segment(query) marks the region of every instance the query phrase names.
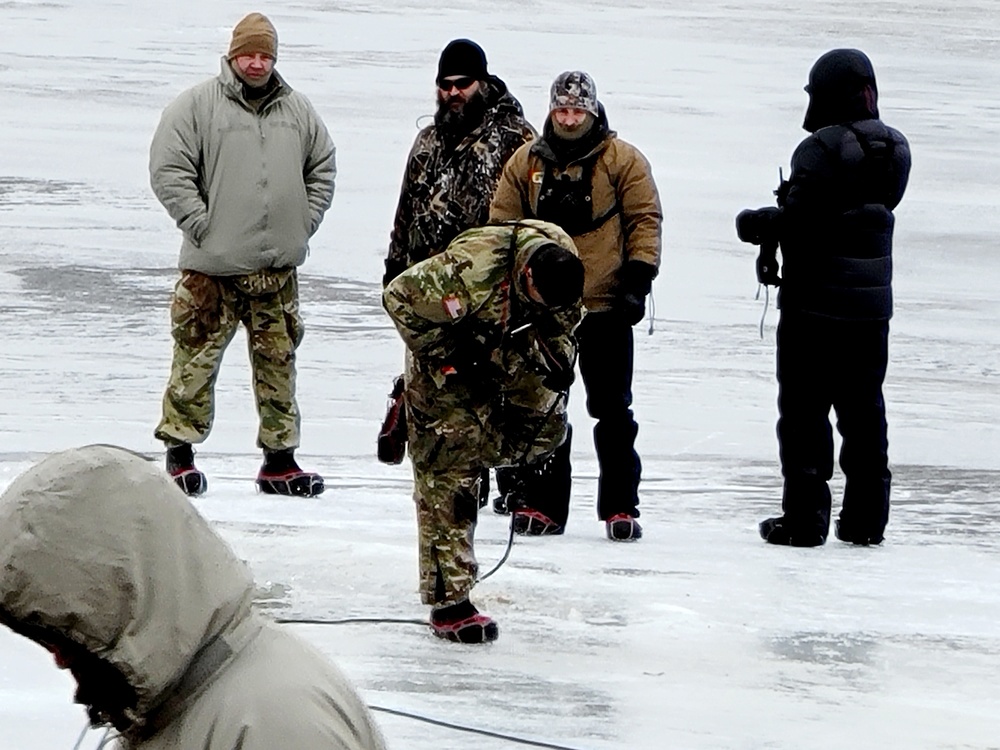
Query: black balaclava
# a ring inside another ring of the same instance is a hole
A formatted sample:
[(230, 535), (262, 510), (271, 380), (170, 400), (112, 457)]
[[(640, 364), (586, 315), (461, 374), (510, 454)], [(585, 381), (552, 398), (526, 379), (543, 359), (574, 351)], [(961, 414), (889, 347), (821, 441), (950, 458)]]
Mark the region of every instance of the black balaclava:
[[(873, 67), (868, 57), (858, 49), (836, 49), (821, 55), (810, 71), (808, 84), (805, 88), (810, 97), (803, 125), (808, 132), (814, 132), (827, 126), (869, 119), (878, 118), (876, 81)], [(872, 91), (871, 102), (866, 99), (865, 89), (870, 86)]]

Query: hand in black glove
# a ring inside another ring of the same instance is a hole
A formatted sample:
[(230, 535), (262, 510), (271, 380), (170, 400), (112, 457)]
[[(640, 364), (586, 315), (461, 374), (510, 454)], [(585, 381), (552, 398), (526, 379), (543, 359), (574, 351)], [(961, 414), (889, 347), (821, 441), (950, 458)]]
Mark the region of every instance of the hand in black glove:
[(657, 269), (653, 265), (640, 261), (633, 260), (627, 262), (623, 269), (619, 296), (616, 302), (616, 307), (622, 314), (630, 325), (635, 325), (641, 321), (645, 314), (646, 306), (646, 296), (650, 293), (652, 281), (657, 274)]
[(779, 266), (776, 257), (776, 246), (766, 244), (761, 246), (760, 252), (756, 261), (756, 272), (759, 283), (768, 286), (780, 286), (781, 280), (778, 274)]
[(776, 243), (778, 239), (778, 224), (781, 214), (781, 210), (775, 207), (765, 207), (760, 209), (747, 209), (740, 212), (736, 218), (736, 227), (738, 236), (741, 241), (751, 244), (760, 245)]
[(461, 342), (447, 359), (447, 363), (454, 371), (453, 376), (465, 383), (475, 384), (479, 387), (489, 388), (501, 380), (504, 374), (502, 368), (492, 361), (492, 349), (475, 339)]
[(542, 385), (547, 389), (558, 393), (568, 391), (575, 379), (575, 373), (574, 369), (571, 365), (569, 368), (552, 370), (545, 375), (542, 380)]

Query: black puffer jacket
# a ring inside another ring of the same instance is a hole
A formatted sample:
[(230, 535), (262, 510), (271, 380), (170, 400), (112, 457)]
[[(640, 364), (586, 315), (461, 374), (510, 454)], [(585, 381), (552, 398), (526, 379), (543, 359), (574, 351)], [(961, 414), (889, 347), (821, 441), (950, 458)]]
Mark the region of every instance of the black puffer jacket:
[(892, 242), (894, 223), (893, 209), (898, 205), (906, 188), (911, 162), (908, 142), (900, 132), (873, 118), (819, 129), (799, 145), (793, 155), (789, 180), (779, 191), (779, 205), (782, 209), (779, 236), (782, 255), (782, 282), (778, 299), (779, 307), (841, 319), (858, 320), (888, 320), (892, 314)]

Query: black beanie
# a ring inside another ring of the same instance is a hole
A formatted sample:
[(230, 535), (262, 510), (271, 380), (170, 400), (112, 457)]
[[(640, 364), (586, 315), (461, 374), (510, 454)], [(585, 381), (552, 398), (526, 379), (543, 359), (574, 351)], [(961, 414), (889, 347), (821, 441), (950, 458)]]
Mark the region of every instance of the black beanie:
[(473, 41), (466, 39), (457, 39), (450, 42), (441, 53), (438, 66), (437, 81), (450, 76), (467, 76), (480, 80), (484, 80), (488, 77), (486, 56), (481, 47)]
[(560, 245), (550, 243), (539, 247), (528, 261), (534, 286), (548, 307), (561, 308), (576, 304), (582, 297), (584, 281), (584, 266), (576, 255)]

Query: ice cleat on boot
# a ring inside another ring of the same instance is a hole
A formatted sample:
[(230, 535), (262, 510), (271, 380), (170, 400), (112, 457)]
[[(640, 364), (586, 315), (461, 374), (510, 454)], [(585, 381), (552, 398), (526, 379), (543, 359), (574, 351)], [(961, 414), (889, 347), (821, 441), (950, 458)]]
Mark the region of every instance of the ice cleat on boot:
[(294, 459), (293, 448), (275, 451), (265, 450), (265, 459), (256, 479), (256, 484), (259, 491), (265, 494), (289, 496), (312, 497), (322, 494), (325, 489), (324, 479), (319, 474), (302, 470)]
[(512, 524), (514, 533), (524, 536), (537, 536), (560, 535), (564, 533), (564, 526), (557, 523), (541, 512), (525, 508), (519, 508), (513, 512)]
[(192, 444), (184, 443), (179, 445), (168, 447), (166, 453), (166, 470), (177, 485), (187, 496), (200, 496), (207, 491), (208, 484), (206, 476), (194, 466)]
[(842, 519), (838, 519), (835, 523), (835, 536), (841, 541), (860, 546), (875, 546), (881, 544), (884, 540), (884, 532), (865, 531), (851, 526), (851, 524), (845, 524)]
[(435, 635), (440, 638), (457, 642), (471, 644), (492, 642), (498, 638), (499, 631), (496, 622), (488, 616), (481, 613), (467, 600), (458, 603), (432, 609), (430, 620), (430, 625)]
[(823, 545), (826, 540), (826, 534), (816, 528), (800, 528), (790, 523), (785, 516), (765, 519), (759, 525), (759, 532), (762, 538), (769, 544), (802, 547), (815, 547)]
[(636, 541), (642, 537), (642, 528), (636, 518), (626, 513), (619, 513), (606, 520), (606, 531), (608, 539), (614, 541)]

